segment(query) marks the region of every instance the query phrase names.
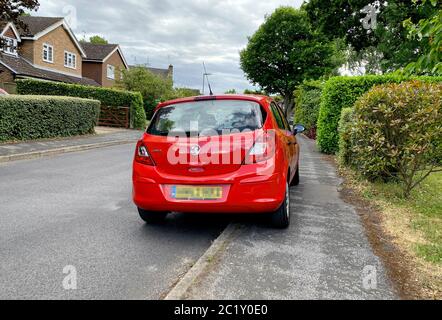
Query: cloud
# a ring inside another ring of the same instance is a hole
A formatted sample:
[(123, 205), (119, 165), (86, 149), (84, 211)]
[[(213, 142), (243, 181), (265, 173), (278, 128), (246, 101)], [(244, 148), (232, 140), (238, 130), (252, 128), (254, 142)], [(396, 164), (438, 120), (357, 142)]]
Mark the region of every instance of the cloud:
[(239, 66), (239, 51), (247, 45), (247, 37), (252, 35), (263, 21), (266, 14), (271, 14), (278, 6), (285, 5), (299, 7), (304, 0), (226, 0), (222, 1), (208, 0), (150, 0), (146, 1), (132, 0), (99, 0), (95, 1), (83, 0), (40, 0), (40, 9), (37, 14), (44, 16), (65, 16), (69, 13), (76, 18), (73, 21), (74, 30), (79, 38), (98, 34), (104, 37), (112, 43), (120, 44), (130, 64), (141, 64), (148, 63), (153, 67), (167, 67), (171, 62), (175, 67), (175, 84), (179, 86), (202, 88), (202, 62), (205, 61), (210, 73), (214, 73), (211, 79), (215, 91), (221, 93), (232, 87), (240, 91), (253, 87), (246, 79)]

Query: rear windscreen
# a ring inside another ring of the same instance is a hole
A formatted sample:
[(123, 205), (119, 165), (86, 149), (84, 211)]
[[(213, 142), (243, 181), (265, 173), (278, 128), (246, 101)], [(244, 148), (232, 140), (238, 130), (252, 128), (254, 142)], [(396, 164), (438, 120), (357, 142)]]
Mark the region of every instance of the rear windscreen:
[(232, 100), (211, 100), (207, 101), (198, 101), (171, 105), (160, 109), (155, 115), (147, 131), (149, 134), (165, 136), (172, 135), (208, 134), (206, 135), (216, 134), (220, 135), (232, 132), (242, 132), (246, 130), (253, 131), (262, 128), (265, 118), (265, 114), (261, 107), (258, 103), (250, 101)]

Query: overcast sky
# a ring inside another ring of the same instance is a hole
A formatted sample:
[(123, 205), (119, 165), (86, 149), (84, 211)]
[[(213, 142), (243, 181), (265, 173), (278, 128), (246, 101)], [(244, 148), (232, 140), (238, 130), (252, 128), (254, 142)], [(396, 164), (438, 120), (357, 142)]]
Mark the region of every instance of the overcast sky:
[[(202, 89), (202, 62), (205, 61), (209, 72), (214, 74), (211, 78), (212, 85), (217, 93), (222, 93), (228, 89), (242, 90), (253, 87), (246, 79), (239, 67), (239, 51), (246, 46), (248, 36), (252, 35), (264, 20), (264, 16), (271, 13), (278, 7), (284, 5), (299, 7), (303, 0), (188, 0), (94, 0), (40, 0), (40, 10), (33, 15), (50, 16), (68, 16), (71, 24), (79, 39), (97, 34), (104, 37), (111, 43), (117, 43), (121, 45), (129, 64), (142, 64), (147, 63), (152, 67), (168, 68), (169, 63), (175, 66), (175, 85)], [(70, 17), (77, 17), (73, 21)]]

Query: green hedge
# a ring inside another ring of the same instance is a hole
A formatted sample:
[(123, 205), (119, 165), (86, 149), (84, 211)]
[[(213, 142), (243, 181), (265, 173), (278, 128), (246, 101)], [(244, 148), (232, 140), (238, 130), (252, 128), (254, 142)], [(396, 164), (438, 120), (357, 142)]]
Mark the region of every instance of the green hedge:
[(343, 108), (353, 107), (357, 99), (376, 85), (388, 83), (399, 83), (411, 80), (420, 80), (426, 82), (442, 82), (442, 77), (406, 77), (391, 75), (377, 76), (371, 75), (369, 76), (347, 77), (335, 77), (326, 82), (322, 94), (318, 122), (318, 130), (317, 135), (319, 148), (322, 152), (332, 154), (337, 152), (339, 148), (339, 141), (338, 126)]
[(346, 140), (351, 145), (351, 156), (348, 163), (370, 180), (381, 179), (385, 181), (398, 180), (402, 182), (406, 196), (425, 175), (432, 166), (438, 166), (439, 149), (442, 144), (442, 84), (437, 84), (420, 81), (412, 81), (399, 84), (387, 84), (375, 87), (363, 96), (356, 102), (351, 120), (352, 124), (345, 129)]
[(350, 132), (352, 127), (354, 123), (354, 108), (343, 108), (342, 111), (338, 129), (339, 133), (339, 157), (338, 157), (340, 165), (349, 165), (351, 161), (352, 157), (352, 150), (351, 152), (352, 146), (350, 136)]
[(17, 80), (17, 93), (23, 95), (39, 95), (62, 96), (78, 97), (99, 100), (104, 106), (130, 106), (130, 127), (137, 129), (145, 129), (146, 123), (146, 115), (143, 106), (143, 99), (140, 93), (97, 87), (43, 81), (26, 79), (24, 80)]
[(300, 85), (295, 92), (296, 103), (295, 108), (295, 113), (294, 122), (304, 125), (306, 129), (306, 135), (314, 139), (316, 138), (316, 131), (320, 104), (323, 85), (323, 82), (319, 81), (308, 81)]
[(17, 140), (28, 140), (46, 138), (61, 137), (79, 135), (93, 133), (98, 120), (100, 109), (100, 102), (93, 100), (74, 98), (46, 96), (7, 96), (5, 97), (0, 97), (0, 141)]

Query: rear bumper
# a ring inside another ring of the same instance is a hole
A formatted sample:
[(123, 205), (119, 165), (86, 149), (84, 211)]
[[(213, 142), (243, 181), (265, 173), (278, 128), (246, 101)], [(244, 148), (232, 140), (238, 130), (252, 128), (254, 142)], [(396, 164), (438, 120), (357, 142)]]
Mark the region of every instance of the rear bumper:
[[(285, 186), (286, 176), (282, 173), (274, 173), (267, 175), (253, 175), (251, 166), (244, 166), (236, 172), (231, 174), (207, 178), (190, 178), (163, 175), (158, 172), (155, 167), (147, 167), (134, 162), (133, 185), (133, 199), (135, 204), (140, 208), (150, 211), (154, 211), (208, 213), (264, 213), (276, 211), (280, 207), (283, 202), (285, 194)], [(166, 190), (166, 185), (210, 185), (223, 186), (226, 194), (223, 200), (213, 201), (184, 201), (171, 199)]]

